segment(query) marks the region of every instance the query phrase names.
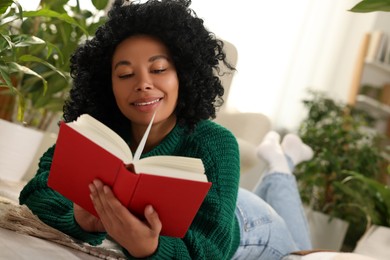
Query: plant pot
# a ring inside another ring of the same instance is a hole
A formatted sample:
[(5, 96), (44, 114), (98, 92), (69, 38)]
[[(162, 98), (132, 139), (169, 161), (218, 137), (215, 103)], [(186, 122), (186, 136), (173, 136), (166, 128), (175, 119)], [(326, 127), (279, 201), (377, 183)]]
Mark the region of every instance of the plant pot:
[(44, 136), (44, 132), (29, 128), (0, 119), (0, 179), (15, 181), (20, 181), (26, 173), (32, 162), (41, 143)]
[(312, 244), (314, 249), (324, 249), (329, 250), (340, 251), (349, 225), (349, 223), (343, 220), (337, 218), (331, 217), (321, 212), (315, 211), (305, 206), (305, 210), (308, 221), (311, 237)]
[(15, 105), (15, 100), (16, 100), (15, 96), (4, 94), (5, 93), (7, 89), (0, 89), (0, 119), (8, 120), (9, 121), (12, 119), (14, 107)]
[(383, 226), (372, 225), (365, 233), (358, 242), (353, 252), (372, 257), (379, 260), (385, 260), (389, 259), (390, 253), (390, 248), (389, 244), (390, 240), (390, 228)]
[(46, 152), (48, 148), (52, 146), (56, 142), (58, 134), (47, 131), (45, 131), (43, 137), (39, 146), (31, 163), (26, 172), (22, 178), (23, 181), (28, 181), (33, 177), (34, 177), (38, 169), (38, 163), (44, 152)]

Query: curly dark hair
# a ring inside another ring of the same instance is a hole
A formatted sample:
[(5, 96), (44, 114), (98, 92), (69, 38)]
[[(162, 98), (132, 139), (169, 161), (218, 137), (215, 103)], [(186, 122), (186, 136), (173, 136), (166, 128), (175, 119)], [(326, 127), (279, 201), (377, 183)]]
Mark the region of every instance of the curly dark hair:
[(112, 89), (111, 76), (111, 60), (116, 47), (123, 40), (134, 35), (147, 35), (155, 37), (162, 41), (170, 51), (179, 79), (179, 97), (175, 111), (179, 125), (186, 125), (191, 129), (201, 120), (215, 117), (217, 107), (223, 104), (222, 96), (224, 91), (218, 76), (220, 72), (219, 61), (223, 62), (228, 69), (235, 70), (226, 60), (226, 55), (223, 50), (223, 42), (205, 28), (203, 22), (190, 7), (191, 1), (187, 0), (150, 0), (145, 3), (129, 3), (125, 0), (116, 0), (108, 14), (108, 19), (96, 32), (95, 37), (87, 41), (76, 50), (71, 59), (71, 75), (73, 79), (73, 85), (69, 97), (64, 106), (64, 118), (67, 122), (75, 120), (78, 116), (84, 113), (90, 114), (118, 132), (126, 125), (130, 125), (128, 119), (123, 116), (116, 104)]

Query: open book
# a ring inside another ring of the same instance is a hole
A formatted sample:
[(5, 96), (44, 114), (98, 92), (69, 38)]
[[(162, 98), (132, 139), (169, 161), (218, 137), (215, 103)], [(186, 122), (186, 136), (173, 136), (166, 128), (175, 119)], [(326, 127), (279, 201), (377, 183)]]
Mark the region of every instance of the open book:
[(99, 179), (104, 183), (112, 188), (115, 195), (122, 204), (128, 208), (130, 212), (143, 219), (145, 207), (150, 204), (155, 208), (162, 223), (161, 235), (177, 237), (183, 237), (191, 224), (211, 185), (204, 173), (204, 167), (201, 159), (176, 156), (155, 156), (140, 159), (148, 135), (154, 119), (153, 117), (133, 157), (132, 153), (124, 140), (112, 130), (91, 116), (83, 114), (75, 122), (61, 123), (47, 185), (96, 216), (97, 215), (89, 195), (90, 193), (88, 186), (94, 179)]

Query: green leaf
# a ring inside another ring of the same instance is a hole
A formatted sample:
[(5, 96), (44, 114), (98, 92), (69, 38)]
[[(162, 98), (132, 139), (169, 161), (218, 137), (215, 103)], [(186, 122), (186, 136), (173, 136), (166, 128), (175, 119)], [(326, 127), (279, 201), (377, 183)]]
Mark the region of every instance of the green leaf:
[(88, 35), (88, 31), (82, 26), (73, 18), (68, 15), (69, 14), (63, 13), (59, 13), (52, 10), (46, 9), (39, 9), (41, 10), (33, 11), (25, 11), (23, 14), (24, 17), (45, 17), (56, 18), (65, 22), (72, 25), (76, 26), (82, 30), (86, 35)]
[(59, 57), (61, 65), (62, 64), (64, 63), (64, 57), (62, 52), (58, 47), (58, 46), (49, 42), (46, 42), (48, 49), (47, 59), (52, 53), (53, 49), (55, 49)]
[[(65, 80), (54, 71), (50, 70), (47, 71), (40, 74), (40, 75), (47, 80), (48, 84), (48, 88), (45, 96), (53, 96), (57, 94), (61, 95), (64, 90), (69, 87), (70, 87), (70, 80)], [(29, 92), (27, 93), (39, 92), (39, 96), (41, 92), (39, 85), (39, 79), (35, 77), (26, 77), (23, 82), (23, 84), (21, 87), (21, 91), (25, 93)], [(69, 77), (71, 76), (66, 76)]]
[(19, 60), (25, 62), (37, 62), (42, 64), (48, 67), (59, 74), (60, 75), (65, 79), (66, 79), (66, 77), (61, 71), (51, 64), (44, 60), (38, 57), (30, 55), (24, 55), (20, 57), (19, 56)]
[(5, 27), (3, 26), (9, 23), (11, 23), (16, 20), (20, 18), (21, 17), (19, 17), (15, 15), (11, 16), (5, 17), (1, 19), (0, 20), (0, 27)]
[[(18, 98), (18, 105), (17, 116), (17, 120), (22, 121), (23, 121), (24, 117), (25, 104), (25, 100), (22, 94), (17, 88), (13, 86), (11, 80), (9, 76), (9, 71), (7, 66), (7, 71), (5, 71), (3, 66), (0, 66), (0, 75), (5, 82), (7, 87), (10, 89), (12, 95), (16, 95)], [(0, 80), (0, 86), (4, 86), (5, 85), (1, 83), (1, 81)]]
[(64, 101), (64, 99), (56, 97), (42, 96), (37, 96), (39, 97), (35, 100), (34, 107), (38, 109), (42, 108), (47, 109), (51, 111), (61, 111), (63, 107)]
[[(56, 11), (64, 10), (64, 6), (69, 2), (71, 1), (67, 0), (58, 0), (54, 1), (50, 0), (43, 0), (45, 1), (40, 1), (42, 6), (44, 6), (46, 8)], [(77, 0), (76, 2), (78, 2)]]
[(18, 9), (19, 13), (18, 14), (20, 19), (22, 20), (23, 18), (23, 9), (21, 5), (20, 5), (18, 1), (13, 1), (16, 5)]
[(104, 10), (106, 7), (108, 3), (108, 0), (92, 0), (92, 4), (94, 5), (97, 10)]
[(7, 35), (0, 34), (0, 35), (7, 43), (9, 47), (10, 48), (12, 49), (14, 45), (14, 44), (9, 36)]
[(64, 99), (60, 98), (52, 98), (49, 103), (45, 106), (45, 109), (52, 111), (61, 112), (63, 111), (64, 101), (65, 103)]
[(2, 79), (2, 81), (0, 79), (0, 84), (3, 81), (4, 81), (5, 85), (3, 84), (1, 85), (6, 86), (11, 90), (12, 94), (14, 94), (16, 93), (16, 89), (13, 85), (11, 80), (9, 76), (9, 74), (8, 67), (6, 71), (4, 68), (5, 67), (0, 66), (0, 75)]
[[(2, 0), (2, 2), (0, 2), (0, 16), (4, 14), (5, 14), (9, 7), (13, 4), (15, 4), (19, 12), (17, 14), (18, 18), (22, 20), (23, 18), (23, 9), (19, 2), (15, 0)], [(16, 15), (14, 15), (11, 17), (7, 17), (5, 18), (10, 18), (10, 20), (6, 19), (2, 19), (8, 21), (1, 21), (0, 24), (5, 24), (15, 19), (13, 17), (16, 17)], [(11, 13), (14, 14), (14, 12)]]
[(378, 11), (384, 11), (389, 12), (390, 10), (390, 1), (388, 0), (363, 0), (354, 6), (350, 11), (355, 12), (362, 13)]
[(43, 93), (45, 94), (47, 90), (47, 81), (40, 75), (34, 71), (25, 66), (19, 64), (15, 62), (11, 62), (10, 65), (12, 67), (13, 67), (19, 71), (25, 74), (28, 74), (37, 77), (41, 79), (43, 83), (44, 89)]
[(15, 42), (15, 47), (28, 47), (32, 45), (35, 45), (46, 44), (46, 42), (40, 38), (36, 37), (37, 36), (25, 35), (17, 35), (17, 36), (13, 38), (13, 42)]
[(362, 184), (367, 186), (367, 187), (373, 191), (377, 198), (379, 203), (383, 205), (387, 209), (387, 213), (390, 218), (390, 187), (370, 178), (368, 178), (362, 175), (355, 172), (347, 171), (347, 173), (351, 175), (354, 178), (361, 181)]
[(12, 0), (2, 0), (0, 3), (0, 15), (4, 14), (9, 7), (14, 1)]
[(26, 105), (25, 100), (22, 94), (17, 90), (18, 95), (17, 118), (18, 121), (23, 122), (24, 118), (24, 113)]

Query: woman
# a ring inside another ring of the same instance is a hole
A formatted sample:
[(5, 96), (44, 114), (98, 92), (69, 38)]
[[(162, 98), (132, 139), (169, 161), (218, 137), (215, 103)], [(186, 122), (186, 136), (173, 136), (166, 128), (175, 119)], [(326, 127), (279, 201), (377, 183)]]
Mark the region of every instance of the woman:
[[(64, 107), (64, 118), (67, 122), (75, 120), (81, 114), (88, 113), (113, 129), (127, 141), (133, 152), (137, 147), (154, 112), (158, 110), (142, 156), (175, 155), (201, 158), (205, 167), (205, 172), (212, 186), (208, 194), (185, 237), (181, 239), (159, 235), (162, 226), (157, 213), (150, 204), (145, 209), (145, 221), (141, 221), (118, 202), (111, 190), (98, 179), (89, 185), (92, 200), (100, 218), (96, 218), (46, 186), (55, 145), (42, 156), (37, 174), (21, 192), (20, 203), (25, 204), (44, 222), (76, 238), (94, 245), (101, 243), (108, 235), (121, 245), (128, 258), (177, 259), (260, 259), (278, 259), (282, 256), (300, 248), (284, 222), (265, 202), (252, 193), (239, 191), (239, 154), (236, 140), (229, 131), (209, 120), (215, 117), (216, 108), (222, 104), (223, 88), (217, 74), (220, 60), (233, 70), (226, 60), (222, 42), (205, 28), (202, 21), (189, 9), (190, 1), (181, 0), (149, 1), (143, 4), (117, 0), (108, 14), (108, 21), (97, 30), (95, 37), (77, 49), (71, 60), (71, 74), (74, 80), (70, 96)], [(300, 212), (300, 200), (295, 187), (295, 180), (290, 173), (284, 185), (292, 185), (295, 201), (283, 208), (296, 208)], [(256, 209), (254, 223), (260, 224), (261, 229), (249, 227), (245, 215), (248, 209)], [(258, 240), (255, 246), (246, 244), (247, 233)], [(305, 218), (300, 214), (292, 225), (298, 223), (305, 230)], [(268, 219), (262, 224), (256, 220)], [(303, 247), (308, 246), (304, 237)], [(245, 205), (253, 200), (254, 205)], [(264, 233), (264, 228), (273, 232)], [(279, 174), (268, 174), (275, 177)], [(269, 177), (271, 185), (273, 177)]]

